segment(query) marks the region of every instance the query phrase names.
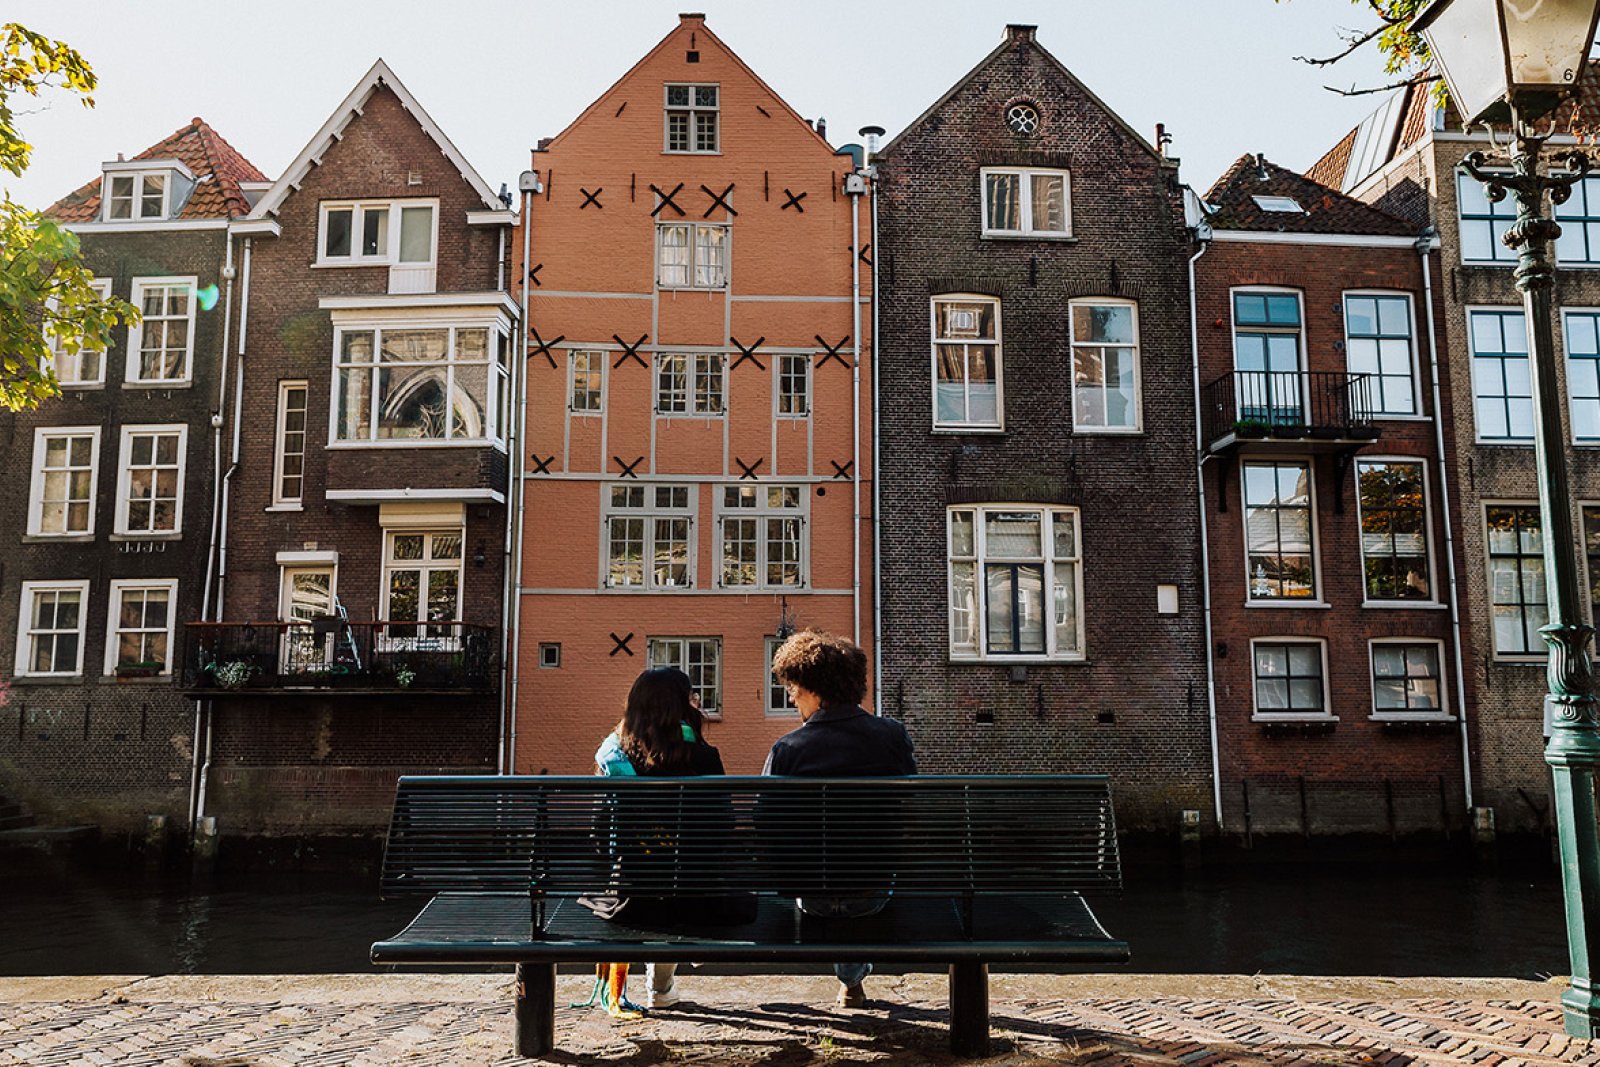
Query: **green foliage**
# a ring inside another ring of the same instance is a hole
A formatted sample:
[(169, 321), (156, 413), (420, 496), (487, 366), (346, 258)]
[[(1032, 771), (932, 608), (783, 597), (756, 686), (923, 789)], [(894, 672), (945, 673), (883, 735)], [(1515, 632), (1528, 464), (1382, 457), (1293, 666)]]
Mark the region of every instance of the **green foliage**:
[[(77, 238), (54, 223), (6, 198), (0, 201), (0, 409), (22, 410), (60, 392), (49, 363), (53, 349), (67, 354), (105, 350), (117, 322), (137, 323), (138, 311), (120, 299), (101, 300), (91, 286), (92, 275), (81, 263)], [(52, 41), (17, 24), (0, 24), (0, 168), (20, 176), (28, 165), (32, 148), (17, 131), (9, 99), (18, 92), (37, 97), (46, 88), (56, 87), (80, 95), (85, 106), (92, 106), (96, 77), (81, 55), (61, 41)]]
[[(1378, 23), (1375, 27), (1343, 33), (1345, 48), (1331, 57), (1305, 60), (1315, 66), (1329, 66), (1373, 42), (1384, 59), (1386, 73), (1396, 77), (1395, 86), (1431, 78), (1429, 69), (1431, 57), (1425, 40), (1410, 29), (1411, 21), (1429, 0), (1350, 0)], [(1443, 79), (1432, 79), (1435, 102), (1442, 106), (1448, 99)], [(1376, 89), (1366, 88), (1354, 92), (1370, 92)]]

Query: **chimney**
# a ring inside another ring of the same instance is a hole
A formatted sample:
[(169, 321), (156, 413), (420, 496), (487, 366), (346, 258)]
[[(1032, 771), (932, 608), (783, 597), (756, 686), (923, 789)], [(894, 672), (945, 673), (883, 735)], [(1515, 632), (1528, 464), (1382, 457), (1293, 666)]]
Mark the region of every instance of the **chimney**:
[(704, 13), (699, 13), (692, 12), (688, 13), (679, 13), (680, 23), (698, 22), (703, 23), (706, 17)]
[(1164, 123), (1157, 123), (1155, 129), (1155, 140), (1154, 145), (1159, 155), (1163, 158), (1169, 158), (1167, 150), (1173, 139), (1171, 134), (1167, 132)]
[(1254, 158), (1257, 170), (1257, 177), (1259, 181), (1265, 182), (1269, 180), (1269, 174), (1267, 170), (1267, 160), (1263, 153), (1256, 153)]
[(886, 131), (882, 126), (870, 125), (861, 128), (858, 132), (865, 141), (866, 150), (869, 158), (876, 156), (880, 146), (880, 140)]
[(1005, 40), (1009, 42), (1032, 42), (1035, 38), (1037, 26), (1026, 24), (1007, 24), (1005, 31)]
[(825, 140), (826, 138), (826, 118), (820, 116), (816, 121), (816, 133)]

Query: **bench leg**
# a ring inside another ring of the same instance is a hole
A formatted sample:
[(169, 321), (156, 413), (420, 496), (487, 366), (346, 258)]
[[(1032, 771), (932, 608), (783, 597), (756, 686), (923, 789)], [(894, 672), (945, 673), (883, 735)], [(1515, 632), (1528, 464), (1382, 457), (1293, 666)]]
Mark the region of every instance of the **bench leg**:
[(951, 964), (949, 984), (950, 1006), (950, 1039), (952, 1051), (962, 1057), (985, 1057), (989, 1052), (988, 966), (974, 961)]
[(516, 989), (515, 1008), (516, 1052), (519, 1056), (530, 1058), (542, 1056), (554, 1049), (555, 1017), (555, 984), (556, 968), (554, 964), (518, 963), (516, 967)]

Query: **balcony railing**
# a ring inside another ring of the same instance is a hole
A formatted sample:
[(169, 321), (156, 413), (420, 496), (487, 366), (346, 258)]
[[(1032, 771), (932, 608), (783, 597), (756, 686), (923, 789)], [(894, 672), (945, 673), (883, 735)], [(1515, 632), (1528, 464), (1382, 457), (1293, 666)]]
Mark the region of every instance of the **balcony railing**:
[(1202, 409), (1206, 442), (1211, 447), (1254, 439), (1322, 439), (1338, 441), (1374, 440), (1379, 435), (1373, 422), (1370, 375), (1314, 371), (1252, 371), (1236, 370), (1213, 381), (1202, 391)]
[(181, 686), (190, 691), (278, 691), (290, 689), (351, 689), (372, 692), (486, 692), (494, 690), (498, 671), (498, 628), (462, 622), (347, 621), (332, 617), (304, 622), (195, 622), (186, 624)]

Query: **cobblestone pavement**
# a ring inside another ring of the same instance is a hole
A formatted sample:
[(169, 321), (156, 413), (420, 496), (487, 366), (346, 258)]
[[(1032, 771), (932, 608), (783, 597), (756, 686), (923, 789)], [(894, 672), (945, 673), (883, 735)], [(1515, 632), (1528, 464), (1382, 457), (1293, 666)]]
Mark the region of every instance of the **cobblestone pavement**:
[[(1600, 1047), (1563, 1035), (1555, 984), (1490, 980), (1316, 979), (1253, 977), (995, 975), (990, 991), (995, 1053), (982, 1063), (1007, 1067), (1041, 1064), (1229, 1065), (1600, 1064)], [(527, 1063), (511, 1054), (510, 982), (499, 976), (373, 975), (307, 977), (0, 979), (0, 1065), (170, 1065), (174, 1067), (285, 1067), (289, 1065), (477, 1065)], [(556, 1064), (678, 1065), (949, 1064), (944, 987), (937, 975), (887, 976), (869, 979), (870, 1004), (865, 1010), (837, 1010), (830, 1003), (834, 985), (829, 978), (689, 975), (682, 977), (683, 1005), (638, 1021), (615, 1023), (602, 1013), (564, 1007), (587, 993), (589, 981), (578, 974), (560, 978)]]

